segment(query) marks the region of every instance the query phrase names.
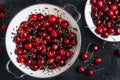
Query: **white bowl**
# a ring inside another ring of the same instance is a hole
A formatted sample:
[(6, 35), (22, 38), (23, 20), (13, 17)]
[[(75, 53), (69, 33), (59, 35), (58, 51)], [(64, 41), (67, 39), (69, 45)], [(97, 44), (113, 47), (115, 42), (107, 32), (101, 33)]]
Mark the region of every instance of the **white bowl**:
[(106, 41), (113, 42), (119, 42), (120, 40), (120, 35), (109, 35), (109, 37), (107, 38), (102, 38), (99, 34), (98, 35), (95, 31), (96, 26), (94, 25), (93, 20), (91, 16), (91, 11), (92, 3), (91, 5), (90, 0), (87, 0), (85, 7), (85, 19), (89, 29), (90, 29), (92, 33), (101, 39)]
[[(33, 5), (26, 8), (20, 11), (11, 21), (8, 27), (6, 34), (6, 47), (8, 55), (13, 64), (24, 73), (30, 76), (38, 78), (48, 78), (56, 76), (64, 72), (65, 71), (74, 63), (78, 56), (80, 51), (81, 45), (81, 35), (79, 27), (77, 23), (73, 18), (72, 16), (71, 18), (71, 15), (61, 8), (54, 5), (46, 4), (36, 4), (38, 5)], [(49, 71), (49, 73), (47, 70), (43, 71), (45, 70), (32, 71), (29, 67), (25, 67), (25, 65), (23, 65), (17, 62), (16, 57), (17, 59), (17, 56), (14, 51), (15, 51), (16, 45), (14, 41), (13, 43), (13, 39), (16, 33), (17, 33), (16, 31), (19, 27), (21, 22), (27, 20), (28, 20), (29, 15), (33, 13), (40, 13), (45, 14), (47, 13), (48, 15), (48, 10), (44, 9), (47, 8), (48, 8), (50, 12), (50, 14), (53, 14), (57, 16), (57, 11), (59, 10), (60, 15), (62, 13), (66, 13), (61, 17), (66, 20), (70, 23), (72, 27), (77, 29), (77, 31), (73, 31), (77, 34), (77, 45), (73, 48), (75, 49), (71, 49), (74, 51), (74, 55), (68, 62), (64, 67), (60, 67), (58, 70), (58, 68), (54, 70)], [(58, 10), (55, 10), (56, 9)]]

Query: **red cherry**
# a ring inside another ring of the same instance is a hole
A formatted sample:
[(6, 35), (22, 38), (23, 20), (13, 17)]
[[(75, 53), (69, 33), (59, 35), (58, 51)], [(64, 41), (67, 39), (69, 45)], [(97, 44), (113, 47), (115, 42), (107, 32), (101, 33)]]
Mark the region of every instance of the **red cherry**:
[(72, 39), (76, 38), (75, 37), (75, 34), (72, 32), (69, 33), (69, 38)]
[(58, 45), (54, 44), (53, 43), (52, 48), (53, 50), (57, 50), (58, 49)]
[(56, 31), (54, 30), (51, 31), (51, 36), (53, 37), (57, 37), (58, 35)]
[(101, 20), (95, 20), (93, 21), (95, 25), (100, 25), (101, 24)]
[(46, 21), (43, 23), (45, 27), (49, 27), (50, 25), (50, 23)]
[(2, 31), (6, 31), (7, 29), (7, 25), (2, 25), (1, 27)]
[(45, 63), (45, 61), (40, 59), (39, 59), (37, 63), (39, 65), (37, 66), (43, 67)]
[(54, 23), (53, 28), (56, 29), (60, 26), (59, 25), (58, 23)]
[(50, 51), (47, 52), (47, 57), (51, 58), (55, 56), (54, 52)]
[(65, 50), (64, 49), (60, 49), (59, 52), (60, 55), (63, 56), (65, 55)]
[(110, 7), (111, 10), (113, 11), (117, 10), (117, 6), (115, 4), (111, 4)]
[(78, 70), (80, 73), (84, 73), (85, 72), (85, 68), (83, 66), (79, 66), (78, 69)]
[(83, 60), (88, 60), (89, 56), (87, 53), (82, 53), (81, 58)]
[(0, 12), (0, 19), (3, 18), (4, 18), (4, 13), (2, 12)]
[(28, 26), (28, 22), (27, 21), (23, 21), (21, 24), (22, 29), (23, 28), (27, 28)]
[(109, 35), (108, 32), (105, 32), (101, 34), (101, 37), (106, 38), (108, 38)]
[(112, 10), (108, 10), (107, 14), (108, 14), (109, 17), (113, 17), (114, 16), (114, 12)]
[(53, 64), (54, 63), (54, 59), (52, 58), (48, 58), (48, 62), (49, 64)]
[(18, 49), (15, 50), (15, 54), (19, 55), (23, 54), (23, 50), (18, 48)]
[(99, 64), (102, 63), (102, 58), (98, 57), (94, 59), (95, 64)]
[(3, 10), (4, 9), (4, 5), (2, 4), (0, 4), (0, 10)]
[(77, 42), (74, 38), (71, 42), (71, 45), (74, 46), (78, 43)]
[(60, 55), (56, 55), (55, 58), (55, 60), (60, 60), (61, 58), (61, 56)]
[(54, 15), (50, 15), (49, 18), (49, 22), (54, 23), (56, 20), (56, 16)]
[(46, 35), (45, 38), (45, 40), (50, 41), (51, 40), (51, 36), (50, 35)]
[(44, 20), (44, 16), (40, 13), (41, 14), (37, 14), (37, 20), (41, 21)]
[(28, 61), (27, 59), (25, 63), (28, 67), (29, 66), (33, 63), (32, 62), (29, 58)]
[(36, 21), (33, 25), (33, 27), (38, 28), (40, 26), (40, 22)]
[(99, 26), (95, 29), (96, 33), (101, 34), (103, 33), (103, 27), (101, 26)]
[(120, 35), (120, 29), (118, 28), (116, 29), (115, 30), (116, 35)]
[(96, 6), (92, 6), (92, 11), (97, 11), (98, 9)]
[(21, 34), (21, 37), (26, 38), (28, 36), (27, 32), (25, 32)]
[(64, 66), (65, 65), (65, 61), (61, 59), (60, 58), (59, 63), (60, 66)]
[(25, 61), (25, 57), (23, 56), (19, 56), (17, 59), (18, 63), (23, 63)]
[(37, 17), (36, 14), (31, 14), (29, 18), (30, 21), (36, 21)]
[(34, 66), (33, 64), (31, 68), (33, 71), (37, 71), (38, 69), (38, 65), (34, 64)]
[(98, 51), (99, 49), (98, 45), (95, 45), (91, 48), (95, 51)]
[(105, 24), (107, 28), (110, 28), (111, 26), (111, 22), (108, 22), (108, 20)]
[(38, 45), (37, 48), (38, 51), (40, 51), (44, 48), (43, 47), (42, 45)]
[(90, 76), (94, 75), (94, 73), (93, 69), (88, 69), (87, 72), (88, 75)]
[(68, 28), (69, 24), (67, 21), (62, 21), (61, 26), (64, 28)]
[(21, 40), (19, 36), (15, 36), (14, 39), (14, 40), (16, 43), (20, 43)]
[(62, 21), (63, 20), (59, 17), (57, 17), (56, 20), (56, 22), (60, 24)]
[(115, 29), (113, 28), (109, 28), (108, 31), (109, 34), (114, 34), (115, 33)]
[(102, 8), (104, 12), (106, 12), (110, 9), (106, 6), (105, 6)]
[(96, 4), (96, 5), (98, 8), (102, 8), (103, 6), (104, 5), (102, 0), (98, 0)]
[(29, 50), (33, 47), (32, 43), (27, 43), (26, 45), (25, 43), (25, 47), (28, 51)]
[(66, 56), (67, 58), (71, 58), (73, 56), (73, 52), (72, 51), (68, 51), (67, 53), (66, 51)]
[(35, 42), (36, 43), (38, 44), (42, 42), (42, 38), (38, 37), (36, 37)]
[(46, 29), (49, 31), (52, 31), (53, 30), (52, 26), (50, 26)]
[(64, 44), (68, 45), (70, 41), (68, 41), (70, 40), (66, 38), (65, 40), (64, 38)]

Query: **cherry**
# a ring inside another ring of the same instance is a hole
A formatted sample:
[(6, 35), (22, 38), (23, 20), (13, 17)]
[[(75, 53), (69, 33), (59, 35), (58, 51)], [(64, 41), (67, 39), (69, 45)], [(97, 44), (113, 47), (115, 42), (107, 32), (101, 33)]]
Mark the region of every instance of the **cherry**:
[(0, 12), (0, 19), (3, 18), (4, 18), (4, 13), (2, 12)]
[(117, 6), (115, 4), (111, 4), (110, 7), (110, 8), (112, 11), (116, 11), (117, 10)]
[(47, 57), (50, 58), (54, 57), (55, 56), (54, 52), (50, 51), (47, 52)]
[(73, 56), (73, 52), (71, 51), (67, 51), (66, 53), (66, 57), (69, 58), (71, 58)]
[(65, 65), (65, 61), (61, 59), (60, 58), (59, 63), (60, 66), (64, 66)]
[(54, 63), (54, 59), (52, 58), (48, 58), (48, 62), (49, 64), (53, 64)]
[(60, 24), (62, 21), (63, 20), (59, 17), (57, 17), (56, 20), (56, 22)]
[(25, 63), (28, 67), (29, 66), (33, 63), (32, 62), (29, 58), (28, 61), (27, 59)]
[(85, 68), (84, 67), (80, 65), (78, 68), (78, 70), (80, 73), (84, 73), (85, 72)]
[(53, 28), (57, 29), (59, 26), (59, 24), (58, 23), (54, 23)]
[(28, 25), (27, 21), (23, 21), (21, 24), (21, 27), (25, 29), (25, 27), (26, 29)]
[(53, 64), (50, 66), (50, 69), (56, 69), (57, 67), (57, 65)]
[(109, 35), (108, 32), (105, 32), (101, 34), (101, 37), (106, 38), (108, 38)]
[(19, 56), (17, 59), (18, 63), (23, 63), (25, 61), (25, 57), (23, 56)]
[(97, 56), (94, 60), (95, 64), (99, 64), (102, 63), (102, 58), (98, 57)]
[(45, 40), (50, 41), (51, 39), (51, 37), (48, 33), (45, 37)]
[(98, 8), (102, 8), (104, 4), (103, 5), (103, 1), (99, 0), (98, 0), (96, 4), (96, 5)]
[(77, 41), (73, 39), (71, 42), (71, 45), (74, 46), (77, 44)]
[(40, 26), (40, 22), (36, 21), (33, 25), (33, 27), (38, 28)]
[(49, 18), (49, 22), (54, 23), (56, 20), (56, 16), (54, 15), (50, 15)]
[(58, 35), (56, 31), (54, 30), (51, 31), (51, 36), (53, 37), (57, 37)]
[(82, 53), (81, 55), (81, 59), (84, 60), (88, 60), (89, 56), (87, 53)]
[(92, 9), (93, 11), (97, 11), (98, 9), (96, 6), (92, 6)]
[(69, 35), (69, 39), (74, 39), (75, 38), (75, 34), (72, 32), (70, 32)]
[(96, 33), (101, 34), (103, 33), (103, 27), (99, 26), (95, 29)]
[(118, 57), (120, 57), (120, 50), (115, 50), (114, 54)]
[(2, 25), (1, 27), (2, 31), (6, 31), (7, 29), (7, 25)]
[(94, 4), (98, 1), (96, 0), (90, 0), (91, 3)]
[(61, 59), (61, 55), (56, 55), (55, 60), (60, 60)]
[(98, 51), (99, 49), (98, 45), (95, 45), (91, 48), (95, 51)]
[(21, 37), (26, 38), (28, 36), (27, 32), (25, 32), (21, 34)]
[(42, 55), (45, 55), (46, 53), (46, 49), (42, 49), (41, 52)]
[(0, 10), (3, 10), (4, 9), (4, 5), (2, 4), (0, 4)]
[(31, 65), (33, 66), (31, 67), (33, 71), (37, 71), (38, 69), (38, 65), (34, 64), (35, 65)]
[(43, 14), (39, 13), (38, 15), (37, 13), (37, 20), (40, 21), (44, 20), (44, 18)]
[(38, 66), (43, 67), (45, 63), (45, 61), (40, 59), (39, 59), (37, 63), (38, 63)]
[(33, 47), (32, 43), (27, 43), (26, 45), (25, 43), (25, 47), (28, 51), (29, 50)]
[(53, 30), (52, 26), (50, 26), (46, 29), (49, 31), (52, 31)]
[(93, 21), (95, 25), (100, 25), (101, 24), (101, 20), (95, 20)]
[(108, 10), (108, 12), (107, 13), (110, 18), (114, 16), (114, 12), (112, 10)]
[(102, 8), (104, 12), (106, 12), (110, 9), (106, 6), (105, 6)]
[(53, 50), (57, 50), (58, 49), (58, 45), (54, 44), (53, 43), (52, 48)]
[(110, 28), (111, 26), (111, 22), (108, 22), (108, 20), (105, 24), (107, 28)]
[(68, 45), (70, 41), (68, 41), (70, 40), (66, 38), (65, 40), (64, 38), (64, 44)]
[(21, 41), (20, 37), (19, 36), (15, 36), (14, 39), (14, 40), (16, 43), (20, 43)]
[(87, 72), (88, 75), (90, 76), (94, 75), (94, 73), (93, 69), (88, 69)]
[(69, 24), (67, 21), (63, 21), (62, 20), (61, 25), (63, 28), (68, 28)]
[(60, 55), (63, 56), (65, 55), (65, 50), (64, 49), (60, 49), (59, 52)]
[(23, 54), (23, 50), (18, 48), (18, 49), (15, 50), (15, 54), (19, 55)]
[(36, 14), (31, 14), (29, 18), (30, 21), (35, 21), (37, 18)]
[(38, 45), (37, 48), (38, 51), (40, 51), (44, 48), (43, 47), (42, 45)]
[(116, 35), (120, 35), (120, 29), (118, 28), (116, 29), (115, 30)]
[(114, 34), (115, 32), (114, 28), (109, 28), (108, 31), (109, 34)]
[(49, 27), (50, 25), (51, 24), (47, 21), (46, 21), (43, 23), (45, 27)]

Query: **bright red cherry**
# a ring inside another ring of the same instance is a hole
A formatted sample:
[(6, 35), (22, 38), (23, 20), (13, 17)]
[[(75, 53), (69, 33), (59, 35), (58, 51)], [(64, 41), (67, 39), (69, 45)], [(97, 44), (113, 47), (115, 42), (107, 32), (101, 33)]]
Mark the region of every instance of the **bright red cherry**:
[(91, 48), (95, 51), (98, 51), (99, 49), (98, 45), (95, 45)]
[(61, 26), (64, 28), (68, 28), (69, 24), (67, 21), (62, 21)]
[(118, 28), (116, 29), (115, 30), (116, 35), (120, 35), (120, 29)]
[(94, 4), (98, 1), (96, 0), (90, 0), (91, 3)]
[(66, 38), (65, 40), (64, 38), (64, 44), (68, 45), (70, 41), (68, 41), (70, 40)]
[(28, 67), (29, 66), (33, 63), (32, 62), (29, 58), (28, 61), (27, 59), (25, 63)]
[(89, 56), (87, 53), (82, 53), (81, 55), (81, 59), (84, 60), (88, 60)]
[(36, 14), (31, 14), (29, 18), (30, 21), (36, 21), (37, 17)]
[(43, 47), (42, 45), (38, 45), (37, 48), (38, 51), (40, 51), (44, 48)]
[(57, 37), (58, 35), (56, 31), (54, 30), (51, 31), (51, 36), (53, 37)]
[(80, 73), (84, 73), (85, 72), (85, 68), (83, 66), (79, 66), (78, 69), (78, 70)]
[(104, 4), (102, 0), (98, 0), (96, 4), (96, 5), (98, 8), (102, 8)]
[(73, 56), (73, 52), (71, 51), (67, 51), (66, 53), (66, 57), (69, 58), (71, 58)]
[(57, 50), (58, 49), (58, 45), (57, 44), (53, 44), (52, 47), (53, 50)]
[(51, 58), (55, 56), (54, 52), (50, 51), (47, 52), (47, 57)]
[(59, 52), (60, 55), (63, 56), (65, 55), (65, 50), (64, 49), (60, 49)]
[(61, 59), (61, 55), (56, 55), (55, 58), (55, 60), (60, 60)]
[(101, 37), (106, 38), (108, 38), (109, 35), (108, 32), (105, 32), (101, 34)]
[(29, 50), (33, 47), (32, 43), (27, 43), (26, 45), (25, 43), (25, 47), (28, 51)]
[(25, 57), (23, 56), (19, 56), (17, 59), (18, 63), (23, 63), (25, 61)]
[(60, 24), (62, 21), (63, 20), (59, 17), (57, 17), (56, 20), (56, 22)]
[(115, 33), (115, 29), (113, 28), (109, 28), (108, 31), (109, 34), (114, 34)]
[(23, 54), (23, 50), (18, 48), (18, 49), (15, 50), (15, 54), (19, 55)]
[(54, 59), (52, 58), (48, 58), (48, 62), (49, 64), (53, 64), (54, 63)]
[(99, 26), (95, 29), (96, 33), (101, 34), (103, 33), (103, 27), (101, 26)]
[(56, 16), (54, 15), (50, 15), (49, 18), (49, 22), (54, 23), (56, 20)]
[(43, 23), (45, 27), (49, 27), (50, 25), (51, 24), (47, 21), (46, 21)]
[(117, 6), (115, 4), (111, 4), (110, 7), (110, 8), (112, 11), (116, 11), (117, 10)]
[(39, 59), (37, 63), (38, 63), (38, 66), (43, 67), (45, 65), (45, 61), (40, 59)]
[(102, 58), (98, 57), (97, 56), (94, 60), (95, 64), (99, 64), (102, 63)]
[(45, 19), (44, 18), (43, 14), (39, 13), (41, 14), (37, 14), (37, 20), (41, 21)]
[(20, 37), (19, 36), (15, 36), (14, 39), (14, 40), (16, 43), (20, 43), (21, 41)]

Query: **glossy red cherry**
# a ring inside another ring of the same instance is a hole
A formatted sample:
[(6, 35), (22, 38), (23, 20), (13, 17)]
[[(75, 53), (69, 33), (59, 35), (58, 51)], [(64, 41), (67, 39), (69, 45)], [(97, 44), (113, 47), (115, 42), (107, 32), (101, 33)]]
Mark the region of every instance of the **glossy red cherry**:
[(23, 54), (23, 50), (18, 48), (18, 49), (15, 50), (15, 54), (19, 55)]
[(95, 51), (98, 51), (99, 49), (98, 45), (93, 45), (92, 49)]
[(91, 3), (94, 4), (98, 1), (96, 0), (90, 0)]
[(47, 21), (46, 21), (43, 23), (45, 27), (49, 27), (50, 25), (51, 24)]
[(65, 40), (64, 38), (64, 44), (68, 45), (70, 41), (68, 41), (70, 40), (66, 38)]
[(49, 64), (53, 64), (54, 63), (54, 59), (52, 58), (48, 58), (48, 62)]
[(51, 58), (55, 56), (54, 52), (50, 51), (47, 52), (47, 57)]
[(98, 0), (96, 4), (96, 5), (98, 8), (102, 8), (103, 6), (104, 5), (102, 0)]
[(33, 47), (32, 43), (27, 43), (26, 45), (25, 43), (25, 47), (28, 51), (29, 50)]
[(37, 48), (38, 51), (40, 51), (44, 48), (43, 47), (42, 45), (38, 45)]
[(84, 73), (85, 72), (85, 68), (83, 66), (79, 66), (78, 69), (78, 70), (80, 73)]
[(117, 10), (117, 6), (115, 4), (111, 4), (110, 7), (111, 10), (113, 11)]
[(65, 65), (65, 61), (61, 59), (60, 58), (59, 63), (60, 66), (64, 66)]
[(43, 67), (45, 65), (45, 61), (40, 59), (39, 59), (37, 63), (39, 65), (37, 66)]
[(120, 35), (120, 29), (118, 27), (116, 30), (115, 28), (115, 33), (118, 35)]
[(108, 38), (109, 35), (108, 32), (105, 32), (101, 34), (101, 37), (106, 38)]
[(56, 20), (56, 22), (60, 24), (62, 21), (63, 20), (59, 17), (57, 17)]
[(32, 62), (29, 58), (28, 61), (27, 59), (25, 63), (28, 67), (29, 66), (33, 63)]
[(54, 30), (51, 31), (51, 36), (53, 37), (57, 37), (58, 35), (56, 31)]
[(94, 60), (95, 64), (99, 64), (102, 63), (102, 58), (98, 57), (97, 56)]
[(56, 16), (54, 15), (50, 15), (49, 18), (49, 22), (54, 23), (56, 20)]
[(60, 55), (63, 56), (65, 55), (65, 50), (64, 49), (60, 49), (59, 52)]
[(63, 21), (62, 20), (61, 25), (63, 28), (68, 28), (69, 24), (67, 21)]
[(99, 26), (95, 29), (96, 33), (101, 34), (103, 33), (103, 29), (102, 26)]
[(29, 18), (30, 21), (35, 21), (37, 18), (36, 14), (31, 14)]
[(94, 75), (94, 73), (93, 69), (88, 69), (87, 72), (88, 75), (90, 76)]
[(38, 15), (37, 13), (37, 20), (41, 21), (45, 19), (44, 18), (43, 14), (39, 13)]
[(37, 67), (39, 66), (35, 64), (34, 65), (33, 64), (31, 68), (33, 71), (37, 71), (39, 67)]
[(56, 55), (55, 60), (60, 60), (61, 59), (61, 55)]
[(81, 55), (81, 59), (84, 60), (88, 60), (89, 56), (87, 53), (82, 53)]
[(6, 25), (2, 25), (1, 27), (2, 31), (6, 31), (8, 26)]
[(19, 36), (15, 36), (14, 39), (15, 42), (17, 43), (21, 42), (21, 40)]
[(57, 44), (53, 44), (52, 47), (53, 50), (57, 50), (58, 49), (58, 45)]
[(23, 63), (25, 61), (25, 57), (23, 56), (19, 56), (17, 59), (18, 63)]
[(108, 31), (109, 34), (114, 34), (115, 33), (115, 29), (113, 28), (109, 28)]
[(66, 57), (69, 58), (71, 58), (73, 56), (73, 52), (71, 51), (67, 51), (66, 53)]

